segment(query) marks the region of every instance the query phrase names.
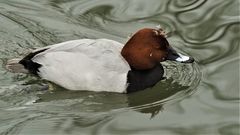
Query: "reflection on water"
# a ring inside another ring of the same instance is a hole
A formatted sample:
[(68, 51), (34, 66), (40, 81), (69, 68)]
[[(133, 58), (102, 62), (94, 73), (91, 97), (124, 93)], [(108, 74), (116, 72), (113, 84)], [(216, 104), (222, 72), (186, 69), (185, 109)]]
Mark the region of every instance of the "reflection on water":
[[(232, 135), (239, 134), (239, 70), (240, 19), (239, 0), (221, 0), (217, 1), (203, 0), (128, 0), (124, 1), (114, 0), (43, 0), (39, 1), (27, 0), (6, 0), (0, 2), (0, 65), (0, 118), (0, 134), (117, 134), (205, 134), (211, 134)], [(47, 83), (34, 77), (21, 74), (15, 75), (6, 71), (4, 65), (7, 59), (22, 56), (32, 49), (73, 39), (86, 38), (109, 38), (123, 43), (127, 41), (127, 37), (139, 29), (145, 27), (154, 27), (160, 23), (170, 35), (168, 39), (171, 45), (181, 52), (188, 54), (196, 59), (197, 63), (186, 65), (169, 62), (162, 63), (166, 72), (165, 79), (152, 88), (147, 90), (127, 95), (113, 93), (75, 92), (64, 90), (56, 85), (54, 91), (47, 91)]]

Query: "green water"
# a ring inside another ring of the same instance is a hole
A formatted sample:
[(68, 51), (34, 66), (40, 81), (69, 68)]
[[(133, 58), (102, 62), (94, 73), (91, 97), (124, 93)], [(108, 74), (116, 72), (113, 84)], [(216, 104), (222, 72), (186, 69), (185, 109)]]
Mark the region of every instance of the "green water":
[[(62, 135), (68, 134), (81, 135), (110, 135), (114, 134), (127, 135), (240, 135), (239, 108), (239, 59), (240, 31), (240, 0), (234, 0), (0, 0), (0, 120), (0, 135), (33, 135), (37, 134)], [(169, 32), (168, 40), (174, 48), (183, 53), (190, 55), (196, 59), (196, 63), (187, 65), (170, 62), (163, 62), (166, 73), (166, 78), (151, 89), (127, 95), (114, 93), (72, 92), (55, 86), (53, 91), (46, 90), (48, 83), (32, 76), (21, 74), (8, 73), (5, 68), (6, 61), (11, 58), (22, 57), (32, 49), (73, 39), (88, 38), (106, 38), (125, 43), (130, 35), (139, 29), (146, 27), (154, 27), (160, 24)]]

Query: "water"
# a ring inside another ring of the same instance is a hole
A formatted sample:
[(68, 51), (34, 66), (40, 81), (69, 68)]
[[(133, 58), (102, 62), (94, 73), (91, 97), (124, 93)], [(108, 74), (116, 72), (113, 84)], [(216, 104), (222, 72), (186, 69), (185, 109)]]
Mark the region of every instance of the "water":
[[(90, 134), (94, 135), (99, 134), (106, 135), (119, 134), (180, 135), (206, 134), (211, 135), (240, 135), (239, 110), (239, 58), (240, 30), (240, 13), (239, 8), (240, 4), (238, 0), (163, 0), (92, 0), (0, 0), (0, 59), (0, 114), (0, 135), (7, 135), (19, 134), (23, 135), (46, 134), (77, 134)], [(86, 38), (106, 38), (115, 40), (123, 43), (127, 41), (127, 37), (142, 27), (156, 27), (159, 23), (169, 34), (168, 40), (178, 51), (192, 56), (196, 59), (196, 63), (187, 65), (168, 62), (163, 63), (166, 73), (166, 78), (151, 89), (127, 95), (110, 93), (78, 92), (67, 91), (55, 85), (53, 91), (46, 90), (48, 83), (32, 76), (8, 73), (4, 67), (7, 59), (23, 56), (32, 49), (73, 39)]]

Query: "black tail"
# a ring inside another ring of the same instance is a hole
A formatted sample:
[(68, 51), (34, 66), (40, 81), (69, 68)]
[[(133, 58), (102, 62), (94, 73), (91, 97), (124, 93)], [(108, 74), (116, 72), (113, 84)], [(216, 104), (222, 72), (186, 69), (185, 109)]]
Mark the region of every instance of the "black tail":
[(40, 53), (45, 51), (46, 50), (48, 49), (44, 49), (42, 50), (38, 50), (40, 51), (33, 52), (24, 57), (23, 59), (18, 62), (23, 65), (25, 69), (26, 69), (31, 73), (35, 75), (38, 75), (39, 70), (38, 70), (42, 65), (38, 63), (32, 61), (32, 58), (36, 55)]

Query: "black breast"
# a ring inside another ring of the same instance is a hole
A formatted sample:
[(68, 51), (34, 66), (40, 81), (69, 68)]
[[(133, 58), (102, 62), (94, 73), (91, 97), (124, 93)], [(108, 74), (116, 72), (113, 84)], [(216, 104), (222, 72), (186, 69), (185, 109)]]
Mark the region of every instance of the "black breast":
[(133, 92), (146, 89), (147, 88), (152, 87), (161, 80), (163, 79), (164, 70), (161, 64), (159, 62), (159, 64), (154, 67), (154, 68), (147, 70), (139, 70), (131, 69), (128, 73), (127, 77), (128, 79), (127, 81), (129, 84), (127, 88), (127, 93)]

